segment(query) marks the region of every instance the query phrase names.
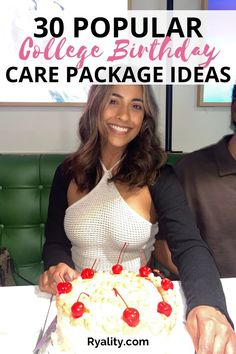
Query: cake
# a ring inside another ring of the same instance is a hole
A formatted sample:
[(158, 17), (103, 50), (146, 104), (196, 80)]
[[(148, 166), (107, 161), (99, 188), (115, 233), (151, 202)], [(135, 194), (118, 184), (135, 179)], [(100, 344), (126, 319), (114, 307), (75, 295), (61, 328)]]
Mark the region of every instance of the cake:
[[(176, 320), (177, 308), (176, 292), (173, 288), (173, 284), (169, 279), (154, 275), (148, 267), (145, 266), (140, 268), (139, 274), (124, 270), (118, 271), (118, 274), (114, 274), (114, 270), (105, 272), (99, 271), (94, 273), (92, 269), (86, 269), (81, 273), (79, 277), (70, 283), (62, 282), (58, 284), (58, 293), (56, 297), (57, 317), (57, 324), (55, 332), (51, 335), (51, 344), (54, 349), (53, 353), (71, 353), (75, 354), (83, 352), (88, 352), (88, 340), (95, 338), (107, 338), (111, 340), (115, 338), (153, 338), (160, 344), (170, 334), (175, 325)], [(96, 353), (100, 352), (96, 349)]]

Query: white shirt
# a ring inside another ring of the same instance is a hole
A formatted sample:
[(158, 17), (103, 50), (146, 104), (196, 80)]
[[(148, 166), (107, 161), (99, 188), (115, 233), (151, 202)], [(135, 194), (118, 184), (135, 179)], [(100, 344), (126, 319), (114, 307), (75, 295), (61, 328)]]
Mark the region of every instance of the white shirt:
[(77, 270), (80, 271), (85, 268), (91, 268), (96, 258), (97, 261), (94, 270), (109, 270), (112, 266), (118, 262), (120, 252), (125, 242), (128, 244), (119, 263), (121, 263), (124, 269), (138, 271), (141, 265), (145, 265), (150, 258), (154, 248), (155, 236), (158, 231), (158, 224), (153, 224), (140, 215), (129, 206), (120, 194), (114, 182), (106, 182), (111, 176), (111, 172), (114, 166), (108, 171), (102, 163), (104, 172), (103, 176), (99, 183), (89, 193), (67, 208), (64, 221), (65, 231), (72, 244), (72, 258)]

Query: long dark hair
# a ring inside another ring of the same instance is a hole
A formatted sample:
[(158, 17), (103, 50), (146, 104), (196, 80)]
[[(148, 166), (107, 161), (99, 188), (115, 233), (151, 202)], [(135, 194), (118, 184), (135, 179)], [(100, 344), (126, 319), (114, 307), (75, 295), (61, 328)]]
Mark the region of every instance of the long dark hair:
[[(119, 182), (127, 185), (130, 187), (141, 187), (152, 184), (160, 167), (166, 162), (166, 155), (161, 146), (159, 137), (156, 134), (156, 123), (158, 115), (158, 108), (150, 85), (143, 85), (144, 118), (140, 132), (128, 145), (124, 153), (122, 161), (110, 181)], [(101, 153), (101, 139), (99, 133), (99, 127), (102, 128), (102, 113), (107, 103), (111, 93), (112, 85), (92, 85), (90, 89), (86, 106), (79, 122), (79, 134), (81, 141), (80, 145), (77, 151), (71, 154), (64, 162), (64, 170), (68, 172), (74, 179), (80, 191), (90, 191), (101, 179), (103, 172), (100, 161)]]

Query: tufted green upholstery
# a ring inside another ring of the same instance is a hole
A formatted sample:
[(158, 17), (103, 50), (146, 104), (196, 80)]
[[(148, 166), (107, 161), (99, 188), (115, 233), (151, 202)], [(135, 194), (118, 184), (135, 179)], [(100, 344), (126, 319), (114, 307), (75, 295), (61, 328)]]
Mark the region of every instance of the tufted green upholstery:
[[(13, 274), (17, 285), (37, 284), (38, 278), (43, 268), (41, 256), (44, 239), (44, 227), (47, 216), (48, 200), (52, 179), (56, 168), (66, 155), (46, 154), (44, 155), (0, 155), (0, 247), (8, 247), (13, 261)], [(169, 154), (169, 162), (173, 163), (183, 155), (180, 154)]]
[(42, 270), (41, 256), (44, 239), (44, 226), (47, 215), (48, 199), (50, 189), (53, 175), (57, 165), (64, 159), (64, 155), (0, 155), (0, 247), (4, 246), (8, 248), (13, 259), (14, 271), (13, 275), (17, 284), (22, 285), (26, 284), (37, 283), (38, 277)]

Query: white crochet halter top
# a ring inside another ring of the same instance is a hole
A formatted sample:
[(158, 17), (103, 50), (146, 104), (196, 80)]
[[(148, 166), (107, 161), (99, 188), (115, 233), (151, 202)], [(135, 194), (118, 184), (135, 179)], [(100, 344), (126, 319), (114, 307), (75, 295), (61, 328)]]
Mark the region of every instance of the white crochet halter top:
[(120, 194), (114, 182), (107, 183), (107, 180), (113, 176), (111, 172), (114, 166), (108, 171), (102, 163), (104, 175), (98, 184), (89, 193), (67, 208), (64, 221), (65, 232), (72, 244), (72, 258), (76, 268), (80, 272), (84, 268), (91, 268), (96, 258), (97, 261), (94, 270), (110, 270), (112, 266), (117, 263), (120, 252), (125, 243), (128, 244), (122, 256), (122, 262), (123, 269), (137, 272), (140, 266), (150, 259), (154, 247), (155, 237), (158, 231), (158, 224), (153, 224), (140, 215), (129, 206)]

